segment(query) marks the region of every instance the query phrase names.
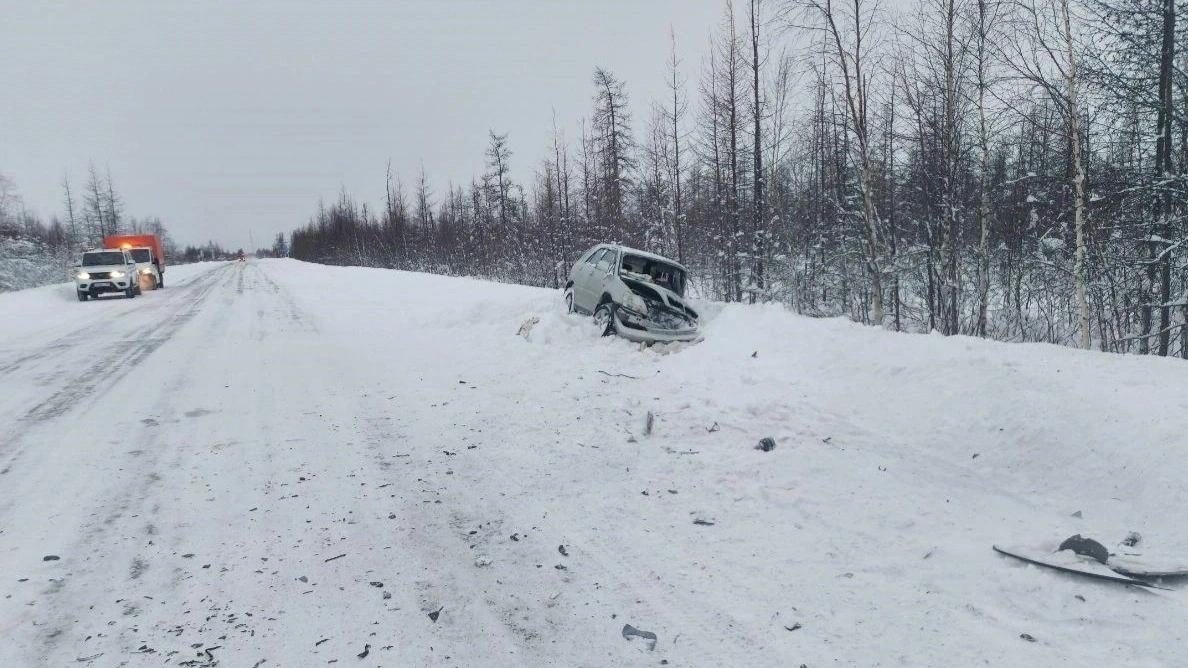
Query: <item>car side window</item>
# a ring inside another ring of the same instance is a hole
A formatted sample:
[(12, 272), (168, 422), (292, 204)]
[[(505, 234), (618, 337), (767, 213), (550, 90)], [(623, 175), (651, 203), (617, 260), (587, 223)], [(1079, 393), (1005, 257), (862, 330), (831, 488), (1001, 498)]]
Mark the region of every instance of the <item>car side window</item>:
[(599, 258), (607, 252), (606, 249), (598, 249), (591, 253), (586, 259), (586, 263), (593, 265), (597, 265)]
[(603, 271), (610, 271), (617, 258), (617, 253), (610, 249), (606, 249), (603, 254), (599, 259), (597, 263), (597, 268)]

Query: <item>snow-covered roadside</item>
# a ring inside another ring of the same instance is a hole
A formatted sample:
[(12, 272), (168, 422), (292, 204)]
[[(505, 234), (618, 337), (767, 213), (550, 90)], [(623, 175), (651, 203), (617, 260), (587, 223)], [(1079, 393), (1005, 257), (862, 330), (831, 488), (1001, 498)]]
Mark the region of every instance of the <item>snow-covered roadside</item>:
[[(1188, 394), (1178, 361), (1113, 357), (1059, 348), (889, 334), (843, 321), (800, 319), (775, 306), (711, 308), (703, 343), (664, 354), (597, 335), (588, 319), (565, 315), (557, 292), (419, 274), (266, 261), (208, 267), (141, 300), (97, 304), (58, 299), (49, 288), (0, 296), (0, 381), (1, 415), (22, 426), (0, 442), (0, 570), (13, 576), (0, 582), (3, 665), (61, 665), (92, 656), (94, 665), (213, 665), (315, 665), (334, 659), (378, 666), (673, 665), (1028, 665), (1183, 665), (1183, 591), (1149, 593), (1010, 563), (990, 551), (991, 543), (1042, 543), (1080, 532), (1111, 544), (1137, 530), (1151, 548), (1188, 555), (1188, 535), (1176, 521), (1184, 492)], [(112, 382), (116, 388), (164, 388), (122, 403), (69, 391), (79, 367), (109, 374), (122, 360), (81, 338), (68, 347), (49, 334), (83, 326), (102, 307), (113, 338), (130, 342), (145, 322), (168, 323)], [(657, 635), (656, 646), (621, 635), (625, 623)], [(771, 453), (753, 449), (763, 436), (777, 442)], [(20, 313), (37, 313), (11, 329), (6, 323)]]

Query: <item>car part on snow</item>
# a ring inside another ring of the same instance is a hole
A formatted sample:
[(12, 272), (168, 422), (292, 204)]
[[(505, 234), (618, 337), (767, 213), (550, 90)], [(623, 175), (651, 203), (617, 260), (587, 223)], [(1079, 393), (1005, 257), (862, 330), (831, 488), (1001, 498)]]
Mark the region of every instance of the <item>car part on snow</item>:
[[(1077, 573), (1108, 580), (1150, 587), (1158, 587), (1151, 582), (1155, 580), (1188, 578), (1188, 560), (1162, 557), (1156, 555), (1127, 552), (1112, 554), (1098, 541), (1077, 534), (1064, 540), (1054, 552), (1047, 553), (1036, 550), (994, 547), (995, 551), (1026, 561), (1058, 570)], [(1132, 532), (1119, 545), (1131, 549), (1142, 537)]]
[(625, 624), (621, 632), (624, 638), (631, 640), (636, 637), (641, 638), (648, 642), (647, 649), (650, 651), (654, 650), (658, 639), (655, 633), (638, 629), (630, 624)]
[(1107, 564), (1109, 558), (1109, 554), (1105, 546), (1095, 540), (1087, 538), (1083, 538), (1079, 533), (1064, 540), (1059, 547), (1057, 551), (1070, 550), (1079, 555), (1089, 557), (1103, 564)]
[(994, 544), (993, 549), (999, 553), (1028, 563), (1071, 574), (1076, 574), (1107, 581), (1149, 588), (1169, 589), (1153, 583), (1127, 576), (1114, 571), (1094, 559), (1066, 551), (1059, 550), (1053, 553), (1029, 549), (1025, 547), (1001, 547)]
[(531, 331), (535, 325), (537, 325), (540, 321), (540, 317), (533, 316), (523, 322), (520, 326), (517, 333), (517, 335), (529, 340)]
[(759, 442), (754, 448), (765, 452), (769, 452), (775, 449), (776, 445), (774, 439), (770, 437), (765, 437), (759, 441)]

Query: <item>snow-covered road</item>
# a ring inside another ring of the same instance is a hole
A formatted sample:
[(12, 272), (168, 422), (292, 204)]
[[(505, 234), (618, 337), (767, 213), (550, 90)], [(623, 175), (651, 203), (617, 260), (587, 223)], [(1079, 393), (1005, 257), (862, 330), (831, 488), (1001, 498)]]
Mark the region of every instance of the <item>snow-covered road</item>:
[[(411, 666), (1182, 666), (1188, 664), (1188, 606), (1180, 582), (1158, 592), (1083, 579), (1009, 561), (991, 552), (991, 543), (1049, 544), (1079, 531), (1113, 547), (1131, 530), (1144, 535), (1140, 548), (1188, 557), (1188, 369), (1182, 361), (1116, 357), (1050, 347), (890, 334), (846, 322), (800, 319), (781, 308), (708, 305), (704, 343), (661, 352), (598, 336), (588, 319), (565, 315), (556, 292), (454, 278), (273, 260), (171, 267), (169, 288), (135, 299), (77, 303), (67, 284), (0, 297), (0, 666)], [(753, 448), (765, 436), (778, 444), (770, 453)], [(655, 635), (655, 641), (624, 633), (625, 625)]]

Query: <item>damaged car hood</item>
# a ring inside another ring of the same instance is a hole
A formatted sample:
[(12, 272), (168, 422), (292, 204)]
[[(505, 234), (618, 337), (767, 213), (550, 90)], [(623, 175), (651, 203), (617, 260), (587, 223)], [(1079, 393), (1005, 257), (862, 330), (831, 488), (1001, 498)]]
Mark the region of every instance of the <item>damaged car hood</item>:
[(653, 283), (625, 276), (620, 277), (631, 291), (648, 300), (656, 301), (668, 309), (683, 315), (696, 322), (698, 315), (694, 309), (681, 297), (674, 292), (668, 289)]

